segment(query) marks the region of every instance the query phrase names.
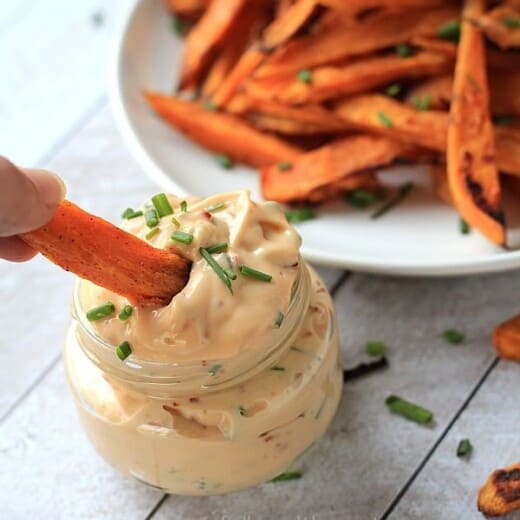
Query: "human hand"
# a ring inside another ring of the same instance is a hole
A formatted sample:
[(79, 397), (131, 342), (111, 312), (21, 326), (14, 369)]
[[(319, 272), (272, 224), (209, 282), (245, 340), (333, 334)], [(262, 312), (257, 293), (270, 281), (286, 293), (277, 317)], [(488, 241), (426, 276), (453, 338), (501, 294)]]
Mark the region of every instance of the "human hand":
[(57, 206), (63, 199), (65, 195), (65, 186), (59, 177), (49, 171), (38, 169), (19, 169), (6, 159), (0, 156), (0, 258), (12, 261), (24, 261), (33, 257), (37, 253), (16, 235), (36, 229), (47, 223), (53, 215)]

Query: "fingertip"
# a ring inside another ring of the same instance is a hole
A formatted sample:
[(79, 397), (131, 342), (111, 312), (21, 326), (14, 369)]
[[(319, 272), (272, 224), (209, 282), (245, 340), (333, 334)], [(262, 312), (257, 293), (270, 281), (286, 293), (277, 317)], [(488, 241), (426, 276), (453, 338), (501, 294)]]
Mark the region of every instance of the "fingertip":
[(37, 191), (39, 199), (48, 209), (53, 209), (65, 198), (66, 192), (66, 185), (60, 177), (51, 171), (42, 169), (22, 168), (21, 171), (28, 177), (35, 187)]
[(14, 237), (0, 238), (0, 258), (12, 262), (21, 262), (29, 260), (35, 256), (37, 252), (18, 237), (12, 236)]

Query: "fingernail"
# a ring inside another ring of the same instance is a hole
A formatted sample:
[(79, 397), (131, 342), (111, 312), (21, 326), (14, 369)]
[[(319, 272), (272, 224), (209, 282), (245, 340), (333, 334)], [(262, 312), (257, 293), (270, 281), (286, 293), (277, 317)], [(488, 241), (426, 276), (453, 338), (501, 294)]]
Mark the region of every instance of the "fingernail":
[(64, 199), (66, 192), (66, 187), (62, 179), (51, 171), (39, 169), (23, 169), (22, 171), (28, 176), (35, 186), (40, 200), (46, 207), (53, 208)]

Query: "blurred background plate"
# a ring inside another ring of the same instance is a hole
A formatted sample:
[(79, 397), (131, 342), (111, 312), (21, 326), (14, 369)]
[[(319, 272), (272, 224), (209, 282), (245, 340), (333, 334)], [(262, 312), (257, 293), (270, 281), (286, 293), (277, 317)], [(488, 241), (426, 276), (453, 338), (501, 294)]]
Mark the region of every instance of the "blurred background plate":
[[(303, 254), (310, 261), (349, 269), (386, 274), (440, 276), (498, 271), (520, 267), (520, 251), (505, 251), (489, 243), (475, 231), (467, 235), (460, 234), (458, 214), (437, 200), (429, 189), (429, 178), (423, 169), (415, 167), (394, 169), (389, 176), (395, 184), (412, 179), (417, 186), (405, 201), (378, 220), (371, 220), (370, 212), (355, 210), (340, 202), (319, 209), (317, 219), (299, 224), (298, 229), (303, 239)], [(110, 73), (110, 88), (112, 105), (117, 122), (129, 149), (145, 170), (164, 190), (174, 193), (207, 196), (219, 192), (249, 189), (255, 198), (260, 198), (258, 176), (251, 168), (239, 166), (231, 170), (223, 170), (216, 164), (212, 154), (191, 142), (153, 114), (140, 93), (145, 89), (168, 93), (174, 90), (182, 43), (172, 30), (171, 18), (163, 3), (156, 0), (138, 0), (128, 14), (119, 37)], [(134, 205), (141, 201), (128, 201)]]

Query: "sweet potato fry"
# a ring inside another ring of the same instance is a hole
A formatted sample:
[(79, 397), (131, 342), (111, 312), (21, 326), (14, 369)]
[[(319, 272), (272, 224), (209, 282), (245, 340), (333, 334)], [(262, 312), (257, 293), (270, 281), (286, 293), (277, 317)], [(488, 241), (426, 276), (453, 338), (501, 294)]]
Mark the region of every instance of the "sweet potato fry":
[(414, 78), (445, 73), (450, 71), (453, 67), (453, 59), (443, 54), (428, 52), (420, 52), (406, 60), (396, 54), (372, 57), (339, 67), (320, 67), (312, 70), (312, 75), (309, 82), (303, 82), (291, 77), (284, 78), (256, 80), (256, 92), (263, 91), (266, 97), (290, 104), (301, 104), (309, 102), (320, 102), (338, 97), (360, 93), (391, 82), (407, 78)]
[(457, 52), (457, 46), (456, 44), (446, 40), (429, 36), (417, 35), (419, 36), (413, 36), (410, 41), (412, 45), (428, 51), (440, 53), (444, 54), (454, 59), (456, 58)]
[(428, 109), (439, 110), (449, 110), (451, 100), (453, 85), (453, 75), (447, 74), (436, 77), (427, 79), (407, 91), (405, 101), (413, 106), (420, 100), (429, 99)]
[(298, 148), (294, 147), (275, 137), (262, 133), (233, 115), (206, 110), (198, 103), (181, 100), (177, 98), (154, 93), (145, 93), (145, 97), (152, 108), (164, 119), (202, 145), (210, 150), (228, 155), (235, 160), (256, 167), (262, 167), (283, 161), (291, 161), (297, 158), (301, 152)]
[(194, 89), (198, 83), (216, 49), (231, 31), (238, 21), (241, 12), (247, 4), (247, 0), (212, 0), (203, 15), (187, 36), (183, 52), (180, 76), (180, 89)]
[(500, 358), (520, 361), (520, 315), (517, 315), (502, 323), (495, 328), (493, 332), (493, 342), (497, 354)]
[(184, 287), (189, 275), (190, 261), (173, 252), (155, 248), (145, 242), (102, 219), (86, 212), (68, 201), (63, 201), (59, 206), (50, 222), (37, 230), (21, 235), (22, 240), (64, 269), (124, 296), (132, 303), (143, 306), (156, 306), (168, 304), (172, 297)]
[(260, 129), (288, 136), (293, 135), (297, 136), (329, 133), (333, 133), (337, 132), (337, 128), (334, 124), (330, 125), (318, 125), (270, 115), (260, 113), (250, 112), (246, 117), (254, 126)]
[(407, 41), (414, 35), (433, 36), (442, 24), (459, 16), (457, 8), (453, 6), (448, 6), (437, 9), (425, 11), (406, 12), (373, 19), (363, 20), (354, 25), (336, 24), (325, 31), (294, 39), (277, 49), (254, 75), (258, 78), (289, 76), (295, 76), (300, 70), (313, 68), (322, 65), (336, 64), (349, 58), (365, 55)]
[(341, 139), (302, 155), (292, 162), (292, 168), (285, 170), (280, 170), (276, 164), (261, 170), (261, 184), (263, 196), (267, 199), (275, 200), (281, 202), (292, 202), (306, 200), (310, 194), (321, 188), (335, 184), (363, 171), (388, 164), (406, 152), (411, 147), (383, 137), (377, 137), (366, 135), (360, 135)]
[(399, 0), (397, 3), (396, 0), (320, 0), (321, 4), (336, 10), (357, 15), (367, 10), (382, 9), (397, 9), (406, 11), (413, 9), (420, 9), (441, 6), (449, 4), (450, 0)]
[(495, 470), (488, 478), (486, 482), (479, 492), (478, 497), (478, 509), (484, 514), (488, 516), (497, 516), (504, 515), (516, 509), (520, 508), (520, 463), (516, 463), (503, 469)]
[(384, 189), (375, 173), (370, 171), (364, 171), (346, 177), (335, 183), (312, 190), (306, 198), (306, 201), (313, 204), (329, 201), (357, 189), (362, 189), (376, 193), (381, 193)]
[(193, 21), (197, 20), (202, 14), (209, 4), (210, 0), (168, 0), (167, 3), (169, 9), (176, 14), (183, 18)]
[(498, 171), (495, 161), (495, 147), (493, 131), (489, 111), (489, 98), (483, 37), (481, 33), (469, 20), (482, 15), (486, 4), (486, 0), (468, 0), (464, 6), (462, 14), (461, 38), (459, 46), (454, 79), (454, 85), (447, 138), (447, 169), (450, 188), (456, 206), (464, 219), (494, 243), (503, 245), (505, 241), (505, 228)]
[(488, 67), (491, 71), (516, 72), (520, 71), (520, 52), (512, 50), (513, 51), (501, 51), (495, 48), (486, 48), (486, 59)]
[(516, 48), (520, 48), (520, 27), (518, 23), (520, 20), (520, 9), (509, 5), (501, 5), (472, 19), (485, 33), (487, 38), (503, 49)]

